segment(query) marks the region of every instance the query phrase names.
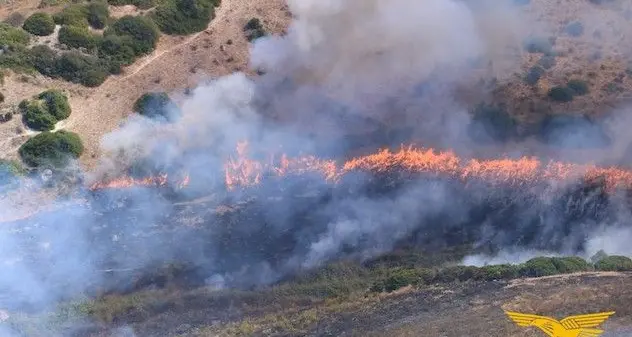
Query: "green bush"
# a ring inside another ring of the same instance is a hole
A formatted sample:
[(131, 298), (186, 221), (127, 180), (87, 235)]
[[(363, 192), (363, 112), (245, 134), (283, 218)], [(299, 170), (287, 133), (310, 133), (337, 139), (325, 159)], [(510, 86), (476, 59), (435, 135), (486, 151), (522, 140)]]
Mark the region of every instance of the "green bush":
[(33, 14), (26, 19), (22, 27), (26, 31), (32, 34), (39, 36), (47, 36), (53, 33), (55, 28), (55, 23), (51, 15), (47, 13), (42, 12), (38, 12)]
[(595, 269), (602, 271), (632, 271), (632, 261), (629, 257), (621, 256), (611, 255), (613, 256), (608, 256), (604, 257), (595, 264)]
[(551, 261), (556, 268), (559, 273), (571, 273), (589, 271), (592, 269), (591, 265), (583, 259), (579, 257), (554, 257)]
[(563, 86), (557, 86), (552, 88), (551, 88), (548, 93), (548, 97), (553, 100), (559, 102), (569, 102), (573, 100), (574, 95), (574, 91), (571, 89), (567, 87)]
[(538, 65), (545, 69), (549, 69), (556, 65), (556, 60), (554, 56), (546, 55), (544, 55), (538, 60), (537, 65)]
[(552, 258), (548, 257), (536, 257), (528, 261), (519, 267), (520, 271), (519, 272), (521, 276), (534, 277), (540, 277), (545, 276), (554, 275), (559, 273), (554, 263)]
[(187, 35), (202, 31), (207, 28), (208, 24), (214, 17), (214, 2), (207, 0), (174, 0), (162, 4), (157, 7), (153, 17), (156, 23), (162, 32), (173, 35)]
[(539, 37), (532, 37), (527, 39), (524, 44), (524, 48), (530, 53), (542, 53), (546, 55), (553, 55), (553, 43), (552, 39), (550, 39)]
[(106, 3), (102, 2), (90, 2), (87, 6), (87, 21), (90, 26), (96, 29), (103, 29), (107, 24), (110, 14), (109, 9)]
[(490, 265), (481, 267), (475, 275), (474, 279), (479, 280), (491, 281), (496, 280), (507, 280), (517, 278), (519, 275), (519, 269), (516, 265), (502, 264), (500, 265)]
[(63, 9), (62, 11), (53, 15), (54, 23), (61, 25), (65, 25), (87, 27), (88, 23), (87, 19), (89, 14), (88, 9), (85, 5), (81, 4), (71, 4)]
[(584, 33), (584, 28), (582, 23), (577, 21), (575, 21), (566, 25), (565, 30), (566, 34), (576, 37), (580, 36)]
[(25, 18), (21, 13), (17, 12), (12, 12), (4, 21), (4, 22), (12, 26), (17, 28), (22, 26), (25, 20)]
[(545, 72), (544, 68), (540, 66), (536, 65), (536, 66), (531, 67), (525, 76), (525, 82), (530, 85), (534, 85), (538, 82), (541, 77)]
[(98, 86), (104, 82), (108, 75), (108, 64), (96, 57), (82, 54), (78, 52), (73, 51), (62, 54), (57, 63), (56, 72), (59, 76), (68, 81), (75, 83), (79, 83), (85, 86), (92, 87)]
[(574, 79), (568, 82), (567, 85), (568, 88), (573, 91), (574, 95), (576, 95), (580, 96), (589, 93), (589, 88), (588, 83), (582, 80)]
[(172, 113), (175, 106), (173, 102), (165, 92), (153, 92), (151, 93), (146, 93), (137, 99), (134, 105), (134, 111), (144, 116), (151, 118), (163, 118), (170, 119)]
[(57, 132), (43, 132), (31, 138), (20, 147), (18, 151), (21, 158), (27, 165), (35, 167), (47, 165), (51, 165), (54, 167), (61, 167), (66, 165), (70, 159), (79, 158), (83, 152), (84, 148), (80, 138), (77, 134), (62, 130)]
[(490, 137), (492, 140), (505, 141), (517, 135), (517, 130), (518, 122), (501, 106), (482, 104), (477, 105), (472, 112), (472, 123), (470, 127), (471, 136), (477, 140), (483, 141)]
[(43, 92), (38, 95), (37, 98), (43, 101), (47, 109), (48, 113), (55, 117), (57, 121), (63, 120), (69, 117), (71, 113), (71, 108), (67, 96), (59, 90), (55, 89), (50, 89)]
[(20, 162), (13, 160), (0, 159), (0, 185), (4, 185), (12, 181), (16, 177), (22, 176), (27, 172), (23, 166)]
[(34, 130), (41, 131), (46, 131), (53, 130), (55, 125), (57, 121), (56, 118), (47, 111), (46, 106), (39, 101), (35, 100), (36, 101), (27, 101), (27, 104), (20, 104), (22, 111), (23, 121), (26, 126)]
[(124, 16), (107, 28), (104, 34), (106, 38), (114, 34), (121, 37), (129, 37), (132, 43), (131, 46), (134, 49), (135, 55), (139, 56), (149, 53), (154, 50), (159, 38), (159, 33), (155, 24), (150, 20), (144, 17)]
[(119, 66), (129, 65), (133, 63), (136, 57), (136, 53), (133, 46), (134, 42), (130, 36), (109, 35), (101, 39), (99, 49), (99, 57), (111, 63)]
[(29, 128), (40, 131), (45, 131), (52, 130), (57, 122), (69, 117), (71, 112), (71, 108), (67, 98), (61, 91), (54, 89), (50, 89), (39, 94), (35, 100), (24, 100), (18, 105), (23, 115), (23, 121)]
[(58, 39), (59, 43), (63, 44), (70, 48), (85, 48), (91, 50), (97, 47), (98, 43), (99, 36), (94, 34), (90, 32), (88, 28), (81, 26), (64, 26), (60, 29)]
[(26, 46), (30, 41), (30, 37), (28, 33), (21, 29), (13, 27), (11, 25), (4, 23), (0, 23), (0, 45), (12, 47), (22, 46)]
[(461, 281), (461, 282), (469, 280), (474, 279), (479, 272), (477, 267), (469, 266), (451, 266), (440, 269), (437, 273), (434, 279), (435, 282), (448, 283), (457, 281)]
[(113, 5), (111, 6), (116, 6), (133, 5), (140, 9), (148, 9), (154, 6), (155, 2), (152, 0), (108, 0), (108, 4)]
[(243, 29), (247, 39), (250, 42), (266, 35), (266, 32), (261, 22), (258, 18), (251, 18), (246, 24)]
[(51, 77), (57, 77), (57, 70), (58, 56), (56, 52), (52, 49), (46, 45), (37, 45), (30, 49), (28, 53), (28, 58), (33, 67), (43, 75)]

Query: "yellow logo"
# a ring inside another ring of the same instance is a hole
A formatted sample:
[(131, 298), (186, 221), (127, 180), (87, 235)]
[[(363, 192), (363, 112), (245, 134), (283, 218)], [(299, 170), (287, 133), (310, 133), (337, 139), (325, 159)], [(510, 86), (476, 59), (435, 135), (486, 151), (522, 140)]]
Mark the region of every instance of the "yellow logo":
[(596, 328), (616, 312), (609, 312), (590, 314), (571, 316), (565, 318), (558, 322), (558, 321), (552, 318), (542, 316), (505, 311), (509, 318), (515, 322), (518, 326), (525, 327), (533, 326), (538, 328), (551, 337), (599, 337), (604, 331)]

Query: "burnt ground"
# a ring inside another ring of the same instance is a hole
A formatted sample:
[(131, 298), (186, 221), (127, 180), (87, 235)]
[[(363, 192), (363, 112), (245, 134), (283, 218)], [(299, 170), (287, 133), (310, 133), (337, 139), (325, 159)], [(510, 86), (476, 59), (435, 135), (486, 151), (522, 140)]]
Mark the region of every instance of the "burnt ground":
[(258, 300), (238, 295), (223, 297), (211, 292), (204, 295), (199, 290), (179, 298), (178, 302), (159, 313), (129, 314), (90, 336), (108, 336), (122, 326), (133, 330), (137, 337), (164, 336), (196, 337), (217, 336), (451, 336), (544, 336), (540, 331), (518, 327), (505, 316), (503, 309), (549, 316), (559, 319), (572, 315), (605, 311), (617, 311), (603, 326), (605, 336), (632, 336), (632, 273), (587, 273), (532, 279), (523, 279), (510, 282), (472, 282), (436, 287), (427, 286), (420, 289), (407, 288), (391, 294), (369, 295), (343, 300), (308, 304), (289, 301), (282, 305), (284, 298), (280, 295), (271, 298), (263, 292)]

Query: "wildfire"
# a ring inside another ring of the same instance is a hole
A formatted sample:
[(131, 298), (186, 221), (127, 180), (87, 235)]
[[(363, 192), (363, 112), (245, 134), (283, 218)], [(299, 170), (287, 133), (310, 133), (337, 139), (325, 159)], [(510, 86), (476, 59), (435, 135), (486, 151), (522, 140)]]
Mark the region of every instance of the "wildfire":
[[(141, 179), (137, 179), (130, 177), (123, 177), (106, 182), (99, 182), (92, 185), (90, 187), (91, 190), (107, 189), (111, 189), (126, 188), (137, 186), (153, 186), (158, 187), (165, 186), (169, 182), (167, 173), (154, 176), (146, 177)], [(185, 175), (183, 179), (176, 184), (177, 188), (182, 188), (186, 187), (189, 183), (189, 176)]]
[(279, 175), (313, 173), (321, 174), (327, 182), (336, 183), (346, 173), (357, 171), (380, 173), (399, 170), (415, 173), (424, 173), (456, 178), (464, 181), (480, 179), (492, 184), (501, 184), (522, 185), (542, 182), (581, 178), (592, 179), (602, 177), (605, 181), (606, 188), (611, 190), (619, 186), (632, 188), (632, 172), (614, 167), (601, 168), (591, 165), (580, 165), (552, 161), (547, 163), (531, 157), (512, 159), (476, 160), (478, 159), (463, 160), (451, 151), (440, 152), (433, 149), (403, 147), (397, 151), (384, 149), (372, 154), (351, 159), (338, 166), (334, 161), (322, 160), (312, 156), (289, 158), (284, 155), (278, 163), (264, 163), (246, 158), (247, 143), (240, 143), (237, 150), (238, 158), (229, 160), (225, 166), (226, 186), (230, 189), (240, 186), (244, 187), (259, 184), (263, 176), (268, 172), (273, 172)]
[[(241, 142), (237, 144), (235, 157), (228, 158), (224, 164), (225, 184), (228, 189), (253, 186), (261, 183), (264, 177), (313, 174), (321, 176), (326, 182), (336, 184), (346, 173), (359, 171), (377, 173), (400, 171), (449, 177), (466, 182), (476, 179), (492, 184), (500, 184), (518, 186), (524, 186), (540, 182), (560, 181), (584, 178), (588, 180), (599, 178), (604, 180), (606, 189), (612, 190), (618, 187), (632, 188), (632, 171), (614, 167), (599, 167), (592, 165), (582, 165), (552, 161), (545, 163), (533, 157), (524, 157), (517, 159), (506, 158), (487, 160), (470, 159), (464, 160), (451, 151), (443, 152), (425, 148), (403, 147), (396, 151), (383, 149), (373, 154), (359, 157), (340, 163), (311, 156), (290, 157), (284, 154), (276, 160), (259, 161), (248, 157), (248, 142)], [(123, 188), (135, 186), (164, 186), (169, 182), (167, 174), (139, 179), (125, 177), (106, 182), (93, 184), (90, 188), (94, 190), (106, 188)], [(180, 181), (175, 184), (178, 188), (185, 188), (190, 182), (189, 176), (185, 175)]]

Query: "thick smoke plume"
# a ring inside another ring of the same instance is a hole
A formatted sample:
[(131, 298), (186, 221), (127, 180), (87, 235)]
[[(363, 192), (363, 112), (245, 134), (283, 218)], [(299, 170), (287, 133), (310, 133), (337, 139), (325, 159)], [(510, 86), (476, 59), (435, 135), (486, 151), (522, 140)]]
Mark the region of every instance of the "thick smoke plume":
[[(410, 0), (378, 1), (370, 0), (328, 1), (288, 1), (295, 18), (286, 36), (261, 38), (252, 47), (252, 66), (266, 73), (255, 80), (239, 72), (200, 85), (183, 101), (177, 121), (169, 124), (135, 116), (102, 140), (107, 153), (98, 169), (84, 177), (88, 184), (121, 175), (188, 172), (191, 182), (186, 189), (159, 189), (148, 187), (92, 191), (79, 188), (55, 209), (0, 226), (0, 257), (4, 272), (0, 274), (0, 309), (39, 309), (101, 289), (128, 290), (130, 275), (159, 267), (166, 262), (181, 262), (194, 266), (196, 277), (224, 286), (248, 286), (272, 283), (287, 275), (346, 255), (365, 260), (404, 244), (432, 249), (467, 243), (492, 255), (509, 246), (569, 254), (603, 247), (610, 237), (629, 232), (627, 203), (622, 193), (606, 193), (598, 182), (536, 185), (524, 187), (488, 185), (484, 180), (465, 185), (455, 180), (395, 171), (382, 174), (361, 171), (349, 175), (334, 187), (309, 174), (275, 179), (264, 178), (261, 184), (247, 189), (226, 190), (223, 165), (235, 152), (236, 143), (247, 140), (252, 158), (264, 160), (273, 154), (313, 154), (337, 159), (410, 140), (471, 155), (478, 153), (465, 132), (471, 120), (457, 89), (476, 82), (478, 72), (491, 73), (499, 80), (510, 78), (521, 57), (520, 49), (530, 23), (523, 21), (516, 8), (496, 1)], [(614, 252), (625, 252), (622, 244)]]

